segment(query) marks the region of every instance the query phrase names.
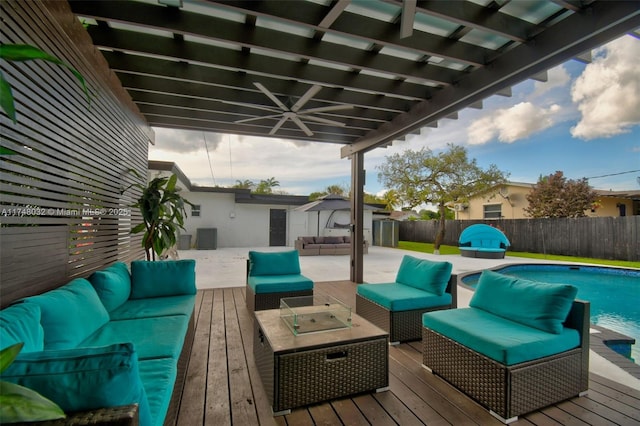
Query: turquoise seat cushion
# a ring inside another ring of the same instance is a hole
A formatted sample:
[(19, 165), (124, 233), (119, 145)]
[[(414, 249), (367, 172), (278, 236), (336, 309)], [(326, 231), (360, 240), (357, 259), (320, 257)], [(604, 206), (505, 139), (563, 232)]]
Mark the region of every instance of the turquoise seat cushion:
[(175, 315), (183, 315), (190, 316), (194, 310), (196, 295), (181, 295), (177, 296), (160, 297), (143, 299), (134, 299), (128, 301), (110, 313), (111, 320), (120, 320), (144, 318), (157, 317)]
[(113, 264), (105, 269), (94, 272), (88, 279), (94, 287), (98, 295), (108, 312), (110, 312), (122, 305), (129, 299), (131, 291), (131, 279), (129, 271), (126, 264), (119, 262)]
[(81, 345), (86, 347), (91, 346), (102, 346), (122, 342), (130, 342), (134, 344), (140, 360), (152, 358), (170, 357), (177, 360), (182, 349), (190, 317), (182, 315), (130, 320), (111, 321), (95, 333), (83, 341)]
[(477, 308), (461, 308), (452, 310), (434, 311), (423, 314), (422, 322), (424, 326), (437, 332), (471, 349), (505, 365), (513, 365), (560, 353), (578, 347), (580, 343), (580, 336), (577, 330), (565, 328), (558, 334), (550, 333), (512, 321), (500, 317)]
[(138, 370), (138, 358), (132, 344), (127, 343), (99, 347), (90, 347), (62, 350), (54, 350), (20, 354), (17, 358), (1, 376), (2, 380), (16, 383), (34, 390), (56, 403), (66, 412), (81, 411), (139, 403), (140, 425), (151, 426), (151, 420), (148, 401)]
[(146, 392), (151, 416), (151, 424), (154, 426), (162, 426), (165, 420), (177, 375), (177, 370), (176, 361), (171, 358), (159, 358), (139, 361), (139, 371), (141, 380)]
[(383, 284), (361, 284), (357, 286), (357, 294), (374, 302), (392, 312), (432, 308), (439, 306), (446, 306), (451, 304), (451, 294), (447, 293), (439, 295), (412, 287), (396, 283), (385, 283)]
[(247, 280), (248, 284), (255, 294), (300, 291), (309, 290), (313, 289), (314, 284), (312, 280), (300, 274), (295, 274), (291, 275), (275, 275), (249, 276)]
[(452, 264), (448, 262), (435, 262), (406, 255), (403, 257), (395, 282), (410, 286), (433, 293), (439, 296), (443, 295), (451, 275)]
[(195, 272), (195, 260), (191, 259), (185, 259), (174, 261), (133, 261), (131, 264), (131, 273), (132, 289), (130, 299), (136, 299), (181, 295), (196, 295)]
[(21, 353), (42, 351), (44, 347), (44, 331), (40, 323), (41, 317), (40, 305), (28, 303), (18, 303), (0, 311), (0, 350), (18, 343), (23, 343)]
[(78, 278), (65, 285), (42, 294), (23, 299), (39, 306), (41, 311), (41, 321), (44, 331), (44, 349), (68, 349), (75, 348), (81, 342), (109, 321), (109, 315), (92, 285), (86, 279)]
[(472, 298), (469, 303), (470, 307), (478, 308), (510, 320), (551, 333), (560, 334), (563, 329), (563, 324), (571, 308), (577, 292), (577, 288), (571, 285), (543, 283), (508, 276), (491, 271), (485, 270), (481, 275), (476, 289)]
[(295, 250), (290, 251), (276, 252), (263, 252), (249, 251), (249, 276), (279, 275), (299, 275), (301, 272), (299, 261), (299, 253)]

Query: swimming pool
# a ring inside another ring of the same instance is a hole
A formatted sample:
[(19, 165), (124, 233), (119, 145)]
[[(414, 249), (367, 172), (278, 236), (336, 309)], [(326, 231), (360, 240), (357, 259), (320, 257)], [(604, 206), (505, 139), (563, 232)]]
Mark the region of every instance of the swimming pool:
[[(493, 270), (508, 275), (543, 282), (573, 284), (578, 288), (577, 298), (591, 302), (591, 323), (623, 334), (636, 339), (636, 343), (631, 348), (631, 356), (636, 363), (640, 364), (640, 270), (623, 269), (592, 266), (570, 265), (530, 264), (518, 264), (501, 267)], [(462, 283), (472, 288), (477, 284), (480, 272), (461, 277)]]

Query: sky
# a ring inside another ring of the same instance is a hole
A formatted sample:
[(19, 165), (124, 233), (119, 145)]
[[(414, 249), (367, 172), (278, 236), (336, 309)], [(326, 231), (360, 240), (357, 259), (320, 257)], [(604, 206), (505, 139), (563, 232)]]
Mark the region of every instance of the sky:
[[(495, 96), (485, 99), (483, 110), (467, 109), (460, 111), (457, 120), (445, 119), (439, 121), (438, 128), (422, 128), (420, 135), (409, 135), (405, 141), (395, 141), (391, 147), (376, 149), (365, 154), (366, 183), (364, 192), (381, 195), (386, 189), (378, 179), (379, 167), (392, 154), (426, 147), (438, 154), (450, 143), (465, 146), (470, 159), (475, 159), (480, 167), (487, 168), (492, 164), (509, 174), (508, 180), (515, 182), (536, 183), (539, 177), (561, 170), (568, 179), (588, 178), (592, 188), (607, 190), (640, 190), (640, 40), (627, 35), (591, 52), (594, 59), (588, 64), (572, 60), (550, 70), (546, 83), (528, 80), (513, 87), (511, 97)], [(330, 185), (350, 186), (351, 165), (349, 160), (340, 158), (341, 145), (158, 128), (154, 128), (157, 142), (149, 147), (149, 160), (174, 161), (193, 183), (202, 186), (232, 186), (238, 181), (250, 180), (256, 183), (274, 177), (280, 184), (275, 190), (294, 195), (303, 195), (323, 191)]]

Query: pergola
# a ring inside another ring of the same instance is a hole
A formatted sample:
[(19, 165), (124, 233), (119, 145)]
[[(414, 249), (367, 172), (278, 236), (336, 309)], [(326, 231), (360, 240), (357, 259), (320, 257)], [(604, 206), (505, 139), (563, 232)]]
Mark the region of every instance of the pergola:
[(351, 257), (351, 281), (362, 282), (364, 154), (373, 149), (386, 146), (426, 126), (436, 126), (439, 119), (454, 118), (462, 108), (481, 108), (483, 99), (495, 94), (508, 95), (512, 85), (527, 79), (545, 80), (547, 70), (572, 58), (589, 61), (590, 50), (629, 32), (638, 36), (640, 25), (640, 3), (636, 1), (573, 0), (535, 1), (485, 0), (462, 1), (360, 0), (236, 1), (145, 0), (141, 1), (70, 1), (71, 9), (87, 27), (89, 35), (151, 126), (339, 144), (341, 157), (350, 158), (352, 166), (352, 220), (354, 236)]

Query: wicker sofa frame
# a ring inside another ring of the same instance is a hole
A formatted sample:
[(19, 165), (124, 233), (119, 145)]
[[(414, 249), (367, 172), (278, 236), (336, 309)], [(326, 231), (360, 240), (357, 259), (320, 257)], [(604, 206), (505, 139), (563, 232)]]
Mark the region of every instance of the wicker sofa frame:
[(391, 344), (396, 344), (402, 342), (420, 340), (422, 337), (422, 315), (426, 312), (439, 310), (457, 308), (457, 275), (452, 274), (446, 288), (445, 292), (451, 294), (452, 300), (452, 304), (431, 308), (403, 311), (392, 311), (356, 293), (356, 313), (389, 333), (389, 340)]
[(588, 302), (575, 300), (564, 326), (579, 330), (581, 339), (579, 347), (565, 352), (531, 361), (509, 366), (504, 365), (464, 346), (428, 328), (423, 326), (423, 366), (435, 374), (441, 377), (488, 409), (496, 417), (506, 424), (516, 420), (518, 416), (576, 396), (585, 394), (588, 388), (590, 307)]
[(252, 312), (269, 309), (276, 309), (280, 307), (280, 299), (290, 297), (309, 296), (313, 296), (313, 290), (293, 291), (287, 292), (265, 293), (256, 294), (250, 286), (246, 284), (246, 304), (249, 311)]
[(290, 297), (309, 296), (313, 296), (313, 289), (308, 290), (267, 293), (262, 293), (256, 294), (248, 284), (248, 280), (250, 268), (250, 260), (246, 259), (246, 285), (245, 296), (247, 309), (252, 313), (259, 310), (276, 309), (280, 308), (280, 299)]

